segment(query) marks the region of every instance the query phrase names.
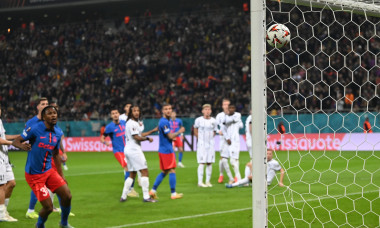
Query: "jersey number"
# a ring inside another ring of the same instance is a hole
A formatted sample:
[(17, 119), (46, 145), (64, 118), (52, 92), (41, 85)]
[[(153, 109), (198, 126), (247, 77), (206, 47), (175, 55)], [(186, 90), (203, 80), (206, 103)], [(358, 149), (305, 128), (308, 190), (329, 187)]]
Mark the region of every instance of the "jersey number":
[(42, 191), (42, 195), (45, 197), (48, 196), (49, 193), (47, 187), (45, 186), (41, 188), (40, 191), (41, 193)]

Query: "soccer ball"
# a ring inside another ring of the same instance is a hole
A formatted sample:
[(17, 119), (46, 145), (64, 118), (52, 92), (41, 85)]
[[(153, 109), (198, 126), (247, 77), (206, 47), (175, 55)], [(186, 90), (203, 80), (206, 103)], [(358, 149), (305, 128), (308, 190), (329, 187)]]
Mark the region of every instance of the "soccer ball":
[(285, 25), (281, 24), (274, 24), (268, 28), (267, 33), (266, 39), (269, 45), (270, 45), (273, 47), (280, 48), (287, 45), (290, 41), (290, 32), (288, 28)]

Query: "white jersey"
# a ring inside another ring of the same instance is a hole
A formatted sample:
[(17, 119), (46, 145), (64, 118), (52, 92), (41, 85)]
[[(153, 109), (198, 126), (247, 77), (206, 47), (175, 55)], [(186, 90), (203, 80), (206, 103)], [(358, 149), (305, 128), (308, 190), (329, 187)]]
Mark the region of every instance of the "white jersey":
[(270, 185), (272, 182), (276, 174), (276, 171), (280, 171), (281, 169), (281, 167), (277, 160), (271, 159), (273, 160), (268, 161), (267, 164), (267, 185)]
[(224, 112), (220, 112), (216, 117), (216, 122), (219, 128), (219, 130), (222, 130), (223, 124), (223, 122), (225, 119), (226, 114)]
[(126, 114), (124, 114), (126, 113), (122, 114), (119, 116), (119, 120), (123, 120), (127, 122), (127, 118), (128, 118)]
[[(5, 140), (6, 140), (5, 132), (6, 132), (3, 125), (1, 118), (0, 120), (0, 137)], [(0, 156), (4, 155), (8, 155), (8, 146), (6, 145), (0, 145)]]
[(239, 143), (240, 145), (240, 140), (239, 129), (244, 127), (241, 119), (241, 114), (237, 112), (236, 112), (232, 115), (225, 115), (225, 117), (222, 123), (223, 125), (222, 129), (223, 135), (226, 140), (230, 139), (232, 143)]
[(126, 124), (125, 134), (126, 138), (126, 140), (124, 152), (131, 151), (141, 150), (141, 143), (140, 141), (136, 141), (133, 137), (134, 135), (138, 135), (141, 136), (142, 130), (143, 132), (144, 128), (143, 122), (139, 121), (140, 122), (134, 121), (136, 120), (129, 119)]
[(214, 133), (218, 130), (216, 121), (212, 116), (210, 119), (206, 119), (202, 116), (203, 117), (198, 117), (195, 121), (194, 128), (198, 129), (197, 147), (198, 149), (209, 150), (215, 150), (214, 147)]
[(245, 125), (246, 139), (246, 143), (248, 147), (251, 147), (252, 145), (252, 138), (251, 133), (249, 129), (250, 129), (249, 127), (252, 121), (252, 117), (253, 116), (249, 115), (246, 120)]

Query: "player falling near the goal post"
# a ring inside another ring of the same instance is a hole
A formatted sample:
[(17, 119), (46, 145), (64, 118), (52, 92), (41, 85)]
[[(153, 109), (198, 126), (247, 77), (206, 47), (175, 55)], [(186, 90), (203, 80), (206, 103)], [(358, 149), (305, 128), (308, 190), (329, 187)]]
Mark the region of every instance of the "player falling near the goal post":
[[(194, 134), (197, 139), (197, 160), (199, 164), (198, 169), (198, 187), (212, 187), (212, 184), (210, 182), (212, 171), (212, 164), (215, 163), (215, 157), (214, 136), (216, 135), (217, 127), (217, 123), (215, 118), (211, 117), (212, 110), (210, 104), (204, 104), (202, 107), (202, 112), (203, 116), (199, 117), (195, 120), (194, 127)], [(206, 182), (204, 185), (203, 181), (204, 167), (206, 163)]]
[(175, 174), (176, 163), (175, 154), (173, 149), (172, 142), (178, 135), (185, 132), (185, 128), (181, 127), (177, 132), (171, 133), (170, 125), (169, 121), (171, 116), (172, 110), (172, 106), (169, 104), (163, 104), (162, 109), (163, 117), (160, 119), (158, 128), (159, 132), (159, 149), (158, 151), (161, 173), (159, 173), (156, 179), (152, 189), (149, 193), (153, 199), (157, 199), (157, 189), (166, 175), (169, 174), (169, 183), (171, 191), (171, 199), (177, 199), (182, 198), (183, 194), (181, 193), (176, 193), (176, 172)]
[[(276, 172), (280, 171), (280, 179), (278, 184), (280, 187), (284, 187), (283, 180), (285, 175), (285, 171), (281, 166), (278, 161), (276, 161), (273, 157), (273, 150), (269, 149), (267, 151), (267, 185), (270, 186), (276, 174)], [(239, 181), (232, 184), (226, 184), (226, 188), (231, 188), (241, 186), (248, 186), (252, 181), (252, 162), (250, 162), (246, 164), (245, 169), (245, 177)]]

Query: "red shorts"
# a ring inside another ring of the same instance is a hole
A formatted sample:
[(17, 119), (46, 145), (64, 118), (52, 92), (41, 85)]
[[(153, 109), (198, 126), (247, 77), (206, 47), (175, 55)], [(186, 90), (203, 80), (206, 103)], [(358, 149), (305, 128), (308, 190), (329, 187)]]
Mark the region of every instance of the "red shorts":
[(176, 161), (175, 154), (173, 153), (168, 154), (158, 153), (159, 154), (160, 168), (162, 171), (172, 169), (172, 168), (176, 168)]
[(114, 155), (117, 160), (123, 168), (127, 166), (127, 165), (124, 153), (122, 152), (117, 152), (115, 153), (114, 154)]
[(60, 187), (66, 184), (66, 183), (63, 178), (59, 175), (57, 171), (53, 169), (51, 169), (46, 172), (42, 174), (31, 174), (25, 173), (25, 177), (27, 182), (36, 196), (39, 201), (42, 201), (46, 199), (50, 198), (48, 190), (49, 189), (53, 192), (59, 188)]
[(183, 147), (183, 143), (182, 138), (181, 136), (177, 136), (175, 140), (171, 141), (173, 142), (173, 147), (178, 147), (176, 148), (180, 147)]

